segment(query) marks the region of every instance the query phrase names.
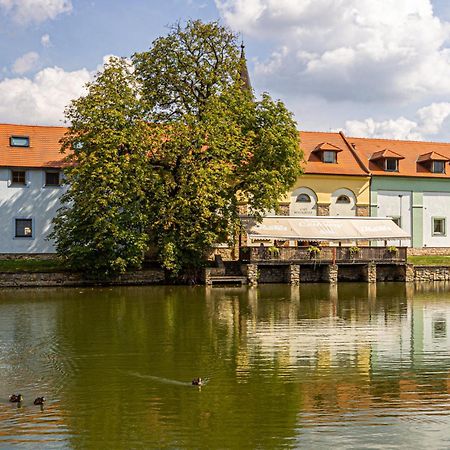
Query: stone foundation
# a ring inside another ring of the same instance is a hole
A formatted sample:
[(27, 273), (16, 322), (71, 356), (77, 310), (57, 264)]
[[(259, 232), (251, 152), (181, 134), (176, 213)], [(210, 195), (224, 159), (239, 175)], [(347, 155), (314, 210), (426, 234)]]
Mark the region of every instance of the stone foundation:
[(62, 272), (42, 273), (31, 273), (27, 272), (19, 273), (12, 273), (0, 272), (0, 288), (23, 287), (70, 287), (81, 286), (104, 285), (140, 285), (163, 284), (165, 281), (165, 272), (161, 269), (152, 269), (133, 272), (128, 273), (109, 281), (99, 281), (86, 279), (79, 273)]
[(18, 253), (0, 253), (0, 260), (20, 260), (24, 259), (33, 260), (56, 260), (58, 256), (54, 253), (46, 253), (36, 254), (24, 253), (26, 254)]
[(422, 248), (408, 248), (407, 251), (407, 255), (410, 256), (450, 256), (450, 247), (424, 247)]
[(432, 281), (450, 281), (450, 266), (415, 266), (414, 269), (415, 274), (414, 275), (414, 280), (417, 281), (429, 282)]

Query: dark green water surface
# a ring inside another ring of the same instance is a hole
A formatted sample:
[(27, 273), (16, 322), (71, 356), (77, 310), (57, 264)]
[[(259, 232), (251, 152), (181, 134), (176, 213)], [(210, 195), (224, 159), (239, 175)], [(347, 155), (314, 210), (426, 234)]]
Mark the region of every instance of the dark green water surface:
[[(300, 288), (278, 285), (249, 288), (159, 287), (93, 289), (2, 290), (0, 296), (0, 447), (116, 449), (153, 448), (429, 448), (450, 448), (450, 285), (441, 284), (412, 286), (396, 283), (372, 286), (366, 284), (306, 285)], [(21, 392), (26, 399), (20, 407), (7, 401), (9, 394)], [(32, 402), (37, 395), (45, 395), (48, 400), (43, 410)], [(210, 378), (201, 389), (190, 384), (197, 376)]]

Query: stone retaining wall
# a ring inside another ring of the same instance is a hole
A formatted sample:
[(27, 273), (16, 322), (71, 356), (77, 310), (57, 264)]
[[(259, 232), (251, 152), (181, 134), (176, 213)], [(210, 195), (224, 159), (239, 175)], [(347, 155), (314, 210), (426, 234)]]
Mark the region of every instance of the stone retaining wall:
[(414, 269), (415, 273), (414, 278), (415, 281), (422, 281), (426, 282), (433, 281), (450, 281), (450, 266), (415, 266)]
[(408, 248), (407, 251), (407, 255), (410, 256), (450, 256), (450, 247), (424, 247), (422, 248)]
[(81, 274), (68, 272), (36, 273), (25, 272), (19, 273), (12, 273), (0, 272), (0, 288), (19, 287), (66, 287), (96, 285), (140, 285), (163, 284), (165, 280), (165, 275), (163, 269), (152, 269), (133, 272), (123, 275), (111, 281), (103, 282), (98, 282), (91, 280), (84, 279)]
[(33, 260), (55, 260), (57, 259), (57, 255), (53, 253), (40, 253), (36, 254), (26, 253), (0, 253), (0, 260), (20, 260), (24, 259)]

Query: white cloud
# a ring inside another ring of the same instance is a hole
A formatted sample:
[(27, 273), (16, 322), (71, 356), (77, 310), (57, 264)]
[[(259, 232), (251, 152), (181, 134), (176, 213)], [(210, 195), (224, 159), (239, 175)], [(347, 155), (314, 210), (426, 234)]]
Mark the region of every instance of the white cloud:
[(64, 110), (71, 100), (78, 97), (84, 93), (84, 85), (92, 79), (92, 74), (86, 69), (71, 72), (67, 72), (59, 67), (41, 69), (33, 78), (22, 78), (6, 79), (0, 82), (0, 122), (32, 124), (60, 125), (64, 117)]
[(29, 52), (18, 58), (13, 64), (12, 71), (17, 74), (23, 74), (30, 71), (36, 67), (39, 61), (39, 57), (38, 53), (34, 52)]
[(45, 34), (41, 36), (41, 45), (44, 47), (49, 47), (51, 46), (51, 42), (49, 34)]
[(450, 24), (438, 18), (433, 11), (431, 0), (215, 0), (217, 7), (228, 24), (237, 31), (242, 31), (257, 38), (273, 41), (278, 48), (266, 61), (258, 61), (255, 67), (255, 75), (267, 86), (276, 91), (283, 93), (313, 94), (330, 100), (377, 101), (409, 101), (435, 94), (450, 93), (450, 50), (446, 46), (450, 38)]
[(357, 120), (346, 121), (345, 126), (345, 133), (352, 136), (415, 140), (425, 140), (439, 133), (445, 121), (450, 115), (450, 103), (444, 102), (440, 103), (434, 103), (428, 106), (421, 108), (416, 112), (417, 120), (415, 121), (400, 117), (396, 119), (381, 121), (376, 121), (370, 118), (361, 121)]
[(12, 17), (15, 22), (25, 25), (32, 23), (38, 23), (54, 19), (61, 14), (69, 13), (73, 10), (71, 0), (0, 0), (0, 9)]

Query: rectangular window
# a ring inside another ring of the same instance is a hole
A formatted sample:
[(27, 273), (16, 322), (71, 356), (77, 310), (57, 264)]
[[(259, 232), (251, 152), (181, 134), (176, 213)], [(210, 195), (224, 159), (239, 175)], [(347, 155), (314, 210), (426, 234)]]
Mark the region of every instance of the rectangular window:
[(398, 160), (394, 158), (386, 158), (385, 161), (385, 171), (388, 171), (393, 172), (398, 171)]
[(45, 174), (45, 186), (59, 186), (60, 184), (60, 175), (58, 171), (46, 171)]
[(432, 172), (435, 173), (445, 173), (445, 162), (443, 161), (433, 161), (432, 164)]
[(10, 146), (15, 147), (29, 147), (30, 145), (30, 140), (28, 136), (11, 136), (10, 139)]
[(15, 219), (15, 237), (32, 237), (32, 219)]
[(436, 218), (432, 218), (432, 224), (433, 236), (445, 236), (446, 234), (446, 227), (445, 218), (438, 218), (434, 217)]
[(337, 162), (336, 153), (338, 152), (332, 151), (323, 151), (323, 162), (326, 163), (335, 163)]
[(25, 185), (26, 183), (26, 172), (21, 170), (13, 170), (11, 173), (11, 184), (18, 185)]

